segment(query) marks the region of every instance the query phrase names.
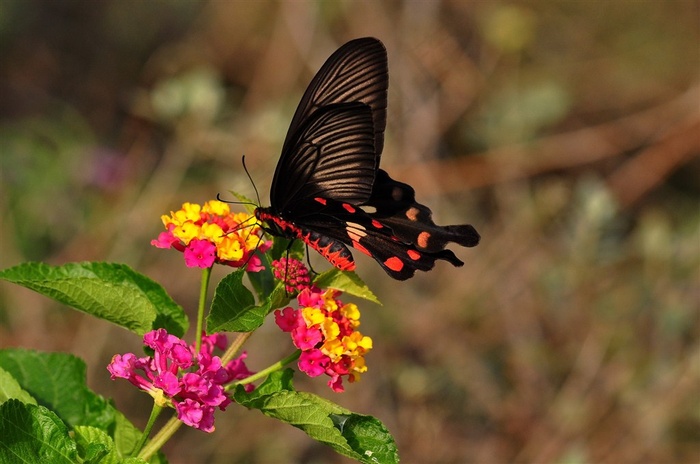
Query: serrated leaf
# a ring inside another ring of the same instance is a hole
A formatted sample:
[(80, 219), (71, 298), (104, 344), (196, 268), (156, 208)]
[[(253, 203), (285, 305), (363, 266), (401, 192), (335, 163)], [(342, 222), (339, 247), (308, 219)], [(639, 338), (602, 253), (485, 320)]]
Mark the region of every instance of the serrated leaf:
[(22, 403), (14, 398), (0, 405), (0, 463), (25, 464), (48, 463), (55, 464), (72, 464), (78, 461), (77, 444), (69, 437), (68, 429), (58, 416), (45, 407)]
[(320, 274), (314, 279), (314, 283), (321, 288), (331, 288), (340, 290), (346, 293), (372, 302), (381, 305), (381, 303), (378, 299), (356, 273), (348, 271), (341, 271), (335, 268)]
[(127, 456), (132, 453), (143, 432), (135, 427), (108, 401), (88, 388), (86, 382), (86, 367), (83, 361), (69, 354), (61, 353), (48, 353), (19, 349), (0, 350), (0, 367), (13, 376), (19, 385), (41, 404), (50, 408), (71, 426), (84, 425), (94, 426), (111, 434), (116, 444), (117, 449), (121, 456)]
[(86, 426), (74, 426), (75, 438), (79, 454), (86, 464), (116, 464), (120, 462), (120, 457), (115, 447), (115, 443), (109, 435), (98, 428)]
[(291, 379), (277, 373), (270, 376), (260, 387), (249, 394), (239, 385), (234, 392), (235, 401), (246, 407), (260, 410), (264, 414), (282, 421), (302, 430), (312, 438), (331, 447), (341, 454), (364, 463), (397, 463), (399, 459), (394, 439), (380, 421), (372, 417), (353, 413), (325, 399), (309, 393), (293, 391), (291, 384)]
[(114, 433), (112, 434), (117, 450), (121, 456), (128, 456), (133, 453), (142, 435), (142, 431), (138, 429), (119, 411), (115, 409), (115, 420)]
[(86, 313), (114, 323), (140, 335), (157, 328), (164, 328), (173, 335), (181, 336), (186, 332), (188, 325), (187, 318), (182, 308), (173, 301), (158, 283), (122, 264), (85, 262), (83, 263), (70, 263), (60, 266), (51, 266), (41, 263), (26, 263), (0, 271), (0, 278), (21, 285)]
[(212, 304), (212, 308), (207, 320), (207, 331), (210, 333), (223, 331), (248, 332), (255, 330), (262, 325), (266, 316), (272, 311), (287, 303), (289, 299), (281, 282), (259, 305), (255, 305), (253, 294), (243, 285), (242, 280), (243, 271), (236, 271), (225, 277), (217, 287)]
[(241, 269), (233, 272), (224, 277), (217, 286), (212, 302), (211, 310), (207, 318), (207, 332), (212, 333), (221, 331), (236, 330), (229, 327), (235, 326), (240, 319), (244, 317), (249, 310), (255, 306), (255, 300), (253, 294), (243, 284), (242, 279), (245, 272)]
[(294, 391), (292, 382), (294, 371), (288, 368), (281, 371), (272, 372), (263, 382), (250, 393), (246, 392), (244, 385), (238, 385), (236, 388), (241, 390), (236, 393), (240, 395), (244, 393), (246, 401), (251, 401), (267, 395), (281, 391)]
[(24, 403), (37, 404), (36, 399), (31, 396), (32, 395), (25, 391), (11, 373), (0, 367), (0, 404), (10, 399), (17, 399)]
[(113, 407), (103, 398), (89, 390), (86, 385), (86, 365), (81, 359), (66, 353), (47, 353), (18, 349), (0, 350), (0, 367), (11, 373), (18, 383), (41, 404), (48, 407), (61, 417), (69, 425), (92, 425), (106, 430), (114, 421)]
[[(391, 462), (398, 462), (398, 455), (394, 439), (389, 432), (379, 420), (371, 416), (355, 414), (331, 414), (330, 418), (353, 450), (360, 452), (367, 458), (367, 462), (374, 462), (378, 463)], [(390, 461), (385, 460), (388, 456)]]

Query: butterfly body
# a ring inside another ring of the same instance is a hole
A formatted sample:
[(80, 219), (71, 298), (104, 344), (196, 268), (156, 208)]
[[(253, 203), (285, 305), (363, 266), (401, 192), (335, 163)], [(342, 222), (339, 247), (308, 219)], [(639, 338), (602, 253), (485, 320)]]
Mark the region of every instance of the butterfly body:
[(311, 81), (293, 117), (274, 176), (270, 193), (271, 207), (255, 209), (256, 217), (272, 235), (302, 240), (340, 270), (355, 270), (355, 264), (350, 247), (375, 259), (392, 278), (403, 280), (413, 277), (415, 270), (431, 270), (436, 260), (445, 260), (456, 266), (464, 265), (446, 246), (449, 241), (469, 248), (479, 243), (479, 235), (471, 225), (438, 226), (432, 221), (430, 209), (415, 201), (415, 192), (409, 185), (393, 180), (379, 165), (383, 145), (387, 103), (388, 71), (386, 51), (379, 39), (363, 38), (347, 42), (329, 58)]
[(290, 239), (297, 239), (302, 241), (315, 250), (320, 254), (328, 261), (337, 268), (344, 271), (351, 271), (355, 270), (355, 263), (352, 255), (348, 248), (341, 242), (324, 235), (316, 231), (298, 226), (281, 218), (278, 214), (271, 213), (268, 208), (257, 208), (255, 214), (257, 219), (267, 224), (266, 230), (273, 235), (279, 236)]

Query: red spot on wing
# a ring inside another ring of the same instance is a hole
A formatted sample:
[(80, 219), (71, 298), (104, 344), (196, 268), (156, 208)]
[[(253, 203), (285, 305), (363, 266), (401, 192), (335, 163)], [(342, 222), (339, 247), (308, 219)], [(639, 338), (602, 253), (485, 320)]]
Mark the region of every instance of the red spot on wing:
[(401, 271), (404, 266), (404, 264), (398, 257), (394, 256), (395, 257), (391, 257), (384, 261), (385, 266), (393, 271), (397, 272)]
[(315, 201), (325, 206), (327, 204), (327, 200), (323, 198), (319, 197), (314, 198)]
[(372, 224), (376, 229), (380, 229), (384, 227), (380, 222), (374, 219), (372, 220)]
[(343, 203), (342, 205), (344, 209), (350, 213), (355, 213), (356, 209), (351, 205), (346, 203)]
[(356, 241), (352, 241), (352, 247), (365, 254), (368, 256), (372, 257), (372, 254), (362, 245), (358, 242)]
[(410, 249), (406, 251), (408, 255), (412, 260), (417, 261), (419, 260), (421, 256), (419, 252), (415, 250), (410, 250)]

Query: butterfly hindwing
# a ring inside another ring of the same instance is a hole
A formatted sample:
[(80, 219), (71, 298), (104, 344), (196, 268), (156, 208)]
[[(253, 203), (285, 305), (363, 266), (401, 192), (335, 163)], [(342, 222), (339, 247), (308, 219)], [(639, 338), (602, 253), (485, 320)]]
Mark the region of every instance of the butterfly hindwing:
[(471, 225), (459, 225), (437, 226), (432, 219), (432, 211), (427, 207), (415, 201), (415, 190), (407, 184), (393, 180), (385, 171), (378, 169), (372, 193), (370, 199), (365, 203), (365, 207), (374, 209), (372, 216), (391, 228), (402, 241), (412, 243), (420, 250), (432, 252), (444, 249), (448, 242), (454, 242), (462, 246), (469, 247), (477, 246), (481, 237)]
[[(322, 198), (315, 198), (312, 204), (306, 205), (306, 209), (315, 211), (304, 220), (297, 221), (295, 225), (304, 231), (312, 231), (323, 236), (351, 247), (375, 259), (390, 276), (398, 280), (405, 280), (413, 276), (416, 270), (427, 271), (433, 268), (436, 260), (445, 260), (456, 266), (460, 266), (464, 264), (451, 251), (440, 248), (428, 251), (419, 247), (409, 239), (403, 239), (401, 235), (408, 236), (406, 232), (397, 235), (396, 228), (390, 226), (390, 216), (378, 217), (373, 213), (367, 213), (363, 207), (357, 207), (348, 203)], [(439, 230), (443, 228), (432, 223), (432, 229)], [(315, 249), (319, 251), (315, 244), (310, 244)], [(320, 253), (328, 259), (325, 252)]]

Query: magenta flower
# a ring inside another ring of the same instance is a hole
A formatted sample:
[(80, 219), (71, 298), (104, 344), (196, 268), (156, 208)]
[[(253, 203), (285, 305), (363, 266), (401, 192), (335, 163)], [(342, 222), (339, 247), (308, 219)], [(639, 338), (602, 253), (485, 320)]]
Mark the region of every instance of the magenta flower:
[[(158, 329), (144, 334), (144, 344), (154, 350), (153, 357), (138, 358), (133, 354), (115, 355), (107, 368), (111, 374), (111, 379), (124, 378), (156, 398), (164, 396), (176, 410), (180, 420), (190, 426), (211, 433), (214, 429), (214, 413), (216, 409), (224, 410), (232, 401), (224, 389), (224, 385), (232, 381), (246, 378), (253, 374), (245, 365), (246, 352), (223, 367), (220, 357), (213, 355), (214, 348), (226, 349), (226, 338), (222, 333), (202, 337), (202, 344), (199, 354), (195, 353), (194, 345), (188, 346), (184, 341), (162, 329)], [(255, 387), (248, 383), (245, 390), (250, 391)]]
[(316, 377), (326, 372), (326, 368), (330, 365), (330, 358), (322, 353), (320, 350), (313, 350), (311, 351), (305, 351), (301, 353), (298, 364), (300, 370), (311, 377)]
[(188, 267), (194, 267), (207, 268), (212, 266), (216, 258), (216, 246), (208, 240), (193, 239), (185, 250), (184, 255), (185, 262)]

